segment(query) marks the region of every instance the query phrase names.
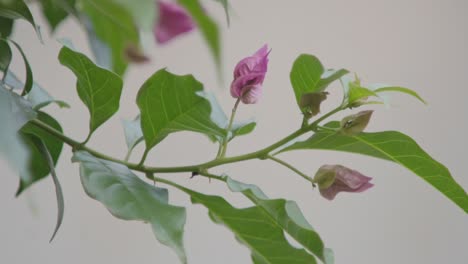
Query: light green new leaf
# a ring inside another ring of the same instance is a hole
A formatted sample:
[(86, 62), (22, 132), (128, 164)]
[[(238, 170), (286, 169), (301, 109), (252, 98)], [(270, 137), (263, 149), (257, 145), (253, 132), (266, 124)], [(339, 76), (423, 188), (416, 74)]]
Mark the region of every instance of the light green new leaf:
[(133, 21), (133, 18), (130, 12), (113, 0), (101, 0), (97, 1), (89, 0), (80, 0), (79, 2), (83, 12), (88, 16), (91, 21), (92, 26), (97, 37), (106, 44), (111, 49), (112, 59), (112, 70), (119, 75), (123, 75), (127, 67), (127, 61), (125, 58), (125, 49), (130, 45), (138, 46), (139, 40), (139, 36), (138, 31)]
[(15, 93), (8, 91), (0, 82), (0, 153), (12, 166), (12, 168), (17, 170), (22, 180), (29, 181), (31, 177), (28, 170), (28, 163), (30, 159), (30, 155), (24, 143), (18, 133), (22, 126), (32, 119), (36, 118), (36, 113), (33, 111), (30, 103)]
[(245, 184), (234, 180), (228, 177), (227, 179), (227, 183), (231, 191), (244, 193), (243, 194), (248, 198), (257, 206), (270, 216), (272, 220), (293, 238), (325, 263), (329, 264), (333, 262), (325, 262), (324, 245), (319, 235), (315, 232), (310, 224), (306, 220), (298, 206), (295, 202), (282, 199), (269, 199), (257, 186), (249, 184)]
[(153, 74), (142, 86), (138, 92), (137, 101), (141, 114), (141, 124), (142, 128), (147, 150), (151, 149), (169, 134), (174, 132), (183, 131), (191, 131), (217, 137), (223, 137), (225, 133), (223, 128), (219, 126), (219, 116), (213, 116), (211, 104), (207, 97), (203, 92), (203, 85), (199, 82), (191, 75), (177, 76), (163, 69)]
[(219, 69), (221, 66), (221, 42), (219, 30), (217, 24), (213, 20), (207, 13), (203, 8), (198, 0), (178, 0), (179, 3), (186, 8), (196, 23), (209, 47), (215, 59), (215, 61)]
[[(21, 137), (25, 143), (31, 156), (31, 158), (28, 163), (28, 170), (31, 178), (27, 181), (22, 178), (20, 181), (19, 187), (17, 191), (16, 196), (20, 195), (22, 192), (36, 182), (46, 177), (51, 171), (48, 161), (41, 150), (40, 146), (35, 139), (38, 138), (46, 147), (52, 158), (54, 166), (57, 162), (63, 147), (63, 142), (54, 137), (43, 130), (38, 128), (30, 123), (28, 123), (20, 129), (20, 133)], [(52, 127), (58, 131), (62, 132), (62, 129), (59, 123), (51, 116), (43, 112), (38, 112), (37, 119)]]
[(74, 12), (75, 0), (42, 0), (38, 2), (40, 2), (42, 11), (50, 27), (52, 32), (54, 32), (58, 25), (65, 20), (68, 16), (70, 12)]
[[(317, 263), (313, 255), (311, 255), (304, 250), (296, 248), (289, 244), (284, 235), (282, 227), (267, 213), (264, 207), (256, 206), (239, 209), (234, 207), (221, 197), (202, 194), (178, 185), (172, 184), (174, 186), (185, 192), (191, 196), (192, 203), (204, 205), (209, 211), (210, 218), (216, 223), (222, 224), (231, 230), (235, 235), (238, 241), (247, 246), (258, 261), (254, 263), (279, 264), (284, 264), (297, 263), (310, 264)], [(271, 205), (267, 200), (267, 207), (283, 205), (279, 204), (274, 204), (274, 199)]]
[(39, 38), (41, 39), (39, 28), (36, 25), (33, 17), (28, 7), (24, 2), (23, 0), (0, 0), (0, 17), (3, 17), (14, 20), (19, 19), (23, 19), (29, 22), (34, 28)]
[(74, 73), (77, 78), (77, 89), (79, 97), (87, 107), (90, 113), (90, 129), (89, 136), (101, 125), (117, 112), (119, 108), (120, 97), (122, 91), (123, 83), (120, 77), (112, 72), (97, 66), (84, 55), (65, 46), (63, 46), (59, 54), (59, 59), (62, 65), (66, 66)]
[(183, 244), (183, 231), (186, 219), (186, 212), (185, 208), (168, 204), (168, 190), (153, 186), (141, 180), (126, 167), (120, 164), (95, 158), (87, 152), (83, 151), (76, 151), (72, 160), (80, 163), (80, 169), (81, 181), (85, 191), (90, 197), (99, 201), (116, 217), (125, 220), (138, 220), (150, 223), (157, 239), (163, 244), (170, 247), (176, 252), (182, 263), (187, 263), (186, 257)]
[(348, 85), (349, 89), (346, 97), (347, 99), (347, 105), (349, 106), (353, 106), (357, 103), (370, 97), (378, 97), (377, 93), (365, 87), (363, 87), (358, 84), (354, 82), (350, 82)]
[[(362, 154), (392, 161), (405, 167), (423, 179), (441, 192), (466, 212), (468, 212), (468, 197), (465, 191), (452, 177), (448, 169), (443, 165), (432, 158), (412, 139), (406, 135), (396, 131), (390, 131), (371, 133), (361, 133), (355, 136), (345, 136), (334, 132), (324, 131), (320, 131), (305, 141), (297, 142), (281, 151), (281, 152), (302, 149), (315, 149), (334, 150)], [(325, 126), (334, 129), (339, 127), (339, 122), (331, 122)]]
[(407, 94), (412, 96), (416, 98), (420, 101), (425, 104), (427, 104), (426, 102), (419, 94), (412, 90), (408, 88), (395, 86), (383, 86), (373, 90), (375, 93), (390, 92), (398, 92)]
[(158, 8), (157, 1), (151, 0), (112, 0), (114, 1), (126, 9), (132, 16), (134, 21), (136, 22), (137, 26), (146, 31), (152, 32), (154, 27), (158, 12)]

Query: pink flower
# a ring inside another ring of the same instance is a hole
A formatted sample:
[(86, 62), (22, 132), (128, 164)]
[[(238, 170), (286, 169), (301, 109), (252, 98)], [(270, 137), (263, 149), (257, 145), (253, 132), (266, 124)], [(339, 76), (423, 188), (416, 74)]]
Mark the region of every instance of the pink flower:
[(267, 70), (269, 49), (266, 44), (253, 55), (243, 59), (237, 64), (234, 70), (234, 79), (231, 85), (230, 93), (235, 98), (240, 98), (243, 103), (248, 104), (254, 104), (259, 100), (262, 94), (262, 86)]
[(192, 31), (195, 27), (195, 23), (186, 11), (180, 6), (174, 3), (170, 3), (162, 1), (158, 1), (159, 11), (159, 17), (154, 29), (155, 38), (158, 43), (163, 44), (182, 34)]
[(322, 165), (317, 172), (313, 180), (319, 185), (319, 190), (321, 195), (325, 198), (332, 201), (339, 192), (350, 192), (357, 193), (362, 192), (374, 186), (370, 181), (372, 178), (363, 175), (357, 171), (350, 169), (340, 165)]

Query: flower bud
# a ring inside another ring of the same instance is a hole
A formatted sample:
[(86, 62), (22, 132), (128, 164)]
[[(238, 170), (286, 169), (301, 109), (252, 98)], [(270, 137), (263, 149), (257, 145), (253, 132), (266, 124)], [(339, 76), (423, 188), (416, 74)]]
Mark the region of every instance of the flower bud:
[(269, 50), (266, 44), (253, 55), (243, 59), (237, 64), (234, 70), (234, 79), (231, 85), (230, 93), (235, 98), (240, 98), (243, 103), (248, 104), (254, 104), (260, 99), (262, 92), (262, 86), (267, 71)]
[(195, 23), (186, 11), (180, 6), (174, 3), (169, 3), (162, 0), (158, 1), (159, 9), (159, 13), (158, 20), (155, 26), (154, 31), (156, 41), (161, 44), (165, 44), (174, 38), (182, 34), (192, 31), (195, 27)]
[(339, 192), (350, 192), (357, 193), (362, 192), (374, 186), (370, 181), (372, 178), (365, 176), (358, 172), (340, 165), (322, 165), (317, 172), (314, 178), (314, 182), (318, 183), (320, 193), (323, 197), (329, 200), (333, 200)]
[(352, 136), (356, 135), (360, 133), (365, 129), (369, 122), (373, 112), (372, 110), (365, 110), (367, 111), (362, 111), (356, 114), (348, 116), (342, 119), (340, 132), (345, 135)]
[(316, 92), (314, 93), (307, 93), (302, 95), (299, 105), (302, 111), (307, 118), (310, 118), (320, 113), (320, 106), (323, 101), (326, 100), (328, 93), (326, 92)]

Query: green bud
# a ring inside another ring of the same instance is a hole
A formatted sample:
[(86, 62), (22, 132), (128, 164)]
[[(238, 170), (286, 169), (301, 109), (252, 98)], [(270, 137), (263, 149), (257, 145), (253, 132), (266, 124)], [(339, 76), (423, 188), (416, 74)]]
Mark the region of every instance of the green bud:
[(372, 110), (365, 110), (367, 111), (362, 111), (356, 114), (348, 116), (342, 119), (340, 132), (345, 135), (352, 136), (356, 135), (360, 133), (365, 129), (369, 122), (373, 112)]
[(328, 188), (335, 182), (336, 174), (335, 166), (327, 165), (323, 165), (325, 166), (320, 167), (316, 173), (313, 180), (319, 187), (319, 189), (326, 189)]
[(307, 93), (303, 95), (302, 96), (299, 105), (302, 111), (307, 118), (310, 118), (320, 113), (320, 106), (323, 101), (326, 100), (328, 93), (326, 92), (317, 92), (313, 93)]

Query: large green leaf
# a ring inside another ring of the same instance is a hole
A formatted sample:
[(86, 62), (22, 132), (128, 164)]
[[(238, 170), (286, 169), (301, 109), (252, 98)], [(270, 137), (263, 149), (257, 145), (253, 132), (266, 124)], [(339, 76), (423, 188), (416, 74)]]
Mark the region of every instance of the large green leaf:
[(40, 0), (42, 11), (44, 15), (47, 20), (52, 32), (56, 29), (58, 25), (62, 22), (68, 17), (69, 13), (74, 11), (75, 0)]
[(82, 10), (89, 18), (91, 20), (94, 31), (99, 39), (105, 43), (110, 47), (112, 55), (112, 70), (119, 75), (122, 75), (125, 71), (127, 67), (127, 62), (124, 56), (124, 52), (128, 45), (133, 45), (138, 46), (139, 38), (138, 31), (133, 21), (132, 15), (124, 8), (113, 0), (102, 0), (98, 1), (88, 0), (80, 0)]
[(227, 179), (227, 183), (230, 189), (235, 192), (241, 192), (266, 213), (270, 216), (273, 221), (298, 242), (324, 262), (328, 264), (333, 262), (325, 262), (325, 249), (323, 243), (320, 237), (306, 220), (298, 206), (295, 202), (282, 199), (269, 199), (257, 186), (249, 184), (245, 184), (234, 180), (228, 177)]
[(36, 114), (32, 109), (31, 104), (23, 98), (16, 94), (6, 89), (0, 81), (0, 154), (11, 164), (13, 168), (17, 170), (22, 180), (29, 181), (31, 177), (29, 173), (27, 165), (30, 159), (30, 155), (24, 143), (18, 133), (22, 126), (30, 120), (35, 118)]
[(182, 263), (187, 262), (183, 244), (183, 233), (186, 217), (186, 212), (185, 208), (168, 204), (168, 193), (167, 189), (158, 188), (142, 181), (126, 167), (120, 164), (98, 159), (83, 151), (76, 151), (73, 157), (73, 161), (80, 162), (80, 172), (82, 184), (86, 192), (90, 197), (99, 201), (116, 217), (125, 220), (138, 220), (150, 223), (157, 239), (163, 244), (172, 248), (179, 257)]
[(88, 108), (90, 115), (90, 129), (89, 136), (101, 125), (117, 112), (119, 108), (120, 97), (122, 91), (123, 83), (120, 77), (112, 72), (97, 66), (84, 55), (65, 46), (63, 46), (59, 54), (59, 59), (61, 64), (69, 68), (77, 77), (77, 89), (79, 97)]
[(224, 129), (220, 127), (223, 117), (211, 111), (212, 109), (210, 102), (207, 97), (203, 92), (203, 85), (199, 82), (191, 75), (179, 76), (162, 69), (151, 76), (141, 87), (137, 97), (137, 103), (140, 109), (141, 115), (141, 124), (146, 144), (148, 150), (152, 148), (170, 133), (181, 131), (190, 131), (202, 133), (210, 136), (223, 137), (225, 134)]
[[(448, 169), (443, 165), (432, 158), (412, 139), (406, 135), (396, 131), (390, 131), (371, 133), (362, 133), (355, 136), (346, 136), (330, 131), (322, 131), (315, 134), (305, 141), (297, 142), (281, 151), (288, 151), (302, 149), (316, 149), (333, 150), (357, 153), (371, 156), (392, 161), (401, 165), (412, 171), (441, 192), (455, 203), (466, 212), (468, 212), (468, 197), (465, 191), (452, 177)], [(339, 127), (339, 122), (331, 122), (325, 126), (334, 129)]]
[(14, 20), (17, 19), (23, 19), (27, 21), (33, 26), (37, 33), (40, 38), (40, 33), (38, 28), (35, 23), (34, 19), (28, 7), (24, 2), (23, 0), (0, 0), (0, 17), (3, 17)]
[(158, 8), (157, 1), (151, 0), (112, 0), (114, 1), (126, 9), (132, 16), (138, 27), (146, 31), (152, 31), (154, 27), (156, 18), (158, 13)]
[[(46, 147), (52, 158), (54, 166), (57, 162), (63, 147), (63, 142), (41, 129), (29, 123), (28, 123), (20, 130), (22, 139), (26, 144), (31, 157), (28, 163), (28, 170), (31, 177), (27, 180), (21, 179), (16, 195), (19, 195), (26, 189), (36, 182), (46, 177), (51, 171), (48, 161), (40, 146), (35, 139), (38, 138)], [(59, 123), (51, 116), (43, 112), (38, 112), (37, 119), (52, 127), (58, 131), (62, 132), (62, 129)]]
[(317, 263), (313, 255), (310, 255), (307, 251), (293, 247), (286, 239), (282, 228), (277, 222), (265, 209), (276, 206), (284, 206), (275, 200), (265, 201), (266, 207), (256, 206), (239, 209), (234, 207), (221, 197), (202, 194), (178, 185), (172, 184), (174, 186), (187, 193), (191, 197), (192, 203), (204, 205), (209, 211), (209, 214), (212, 220), (216, 223), (222, 224), (231, 230), (235, 235), (238, 241), (247, 246), (256, 260), (258, 260), (253, 263), (279, 264), (302, 263), (306, 264)]
[(209, 47), (215, 59), (218, 68), (221, 67), (221, 43), (219, 30), (217, 25), (211, 17), (207, 13), (198, 0), (178, 0), (179, 3), (186, 8), (196, 23)]

